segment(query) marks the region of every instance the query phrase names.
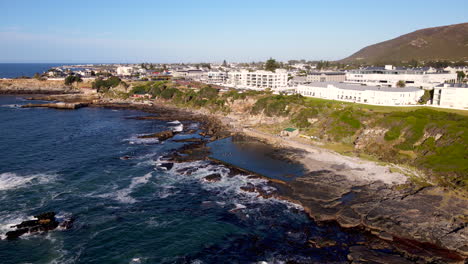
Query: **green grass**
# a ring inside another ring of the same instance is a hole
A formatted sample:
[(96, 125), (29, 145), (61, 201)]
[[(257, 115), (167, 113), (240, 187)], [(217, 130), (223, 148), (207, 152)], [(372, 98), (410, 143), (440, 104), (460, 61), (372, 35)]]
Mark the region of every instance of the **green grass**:
[(468, 116), (468, 110), (451, 109), (441, 108), (429, 106), (400, 106), (402, 107), (396, 106), (388, 106), (370, 105), (357, 103), (337, 101), (338, 100), (332, 100), (317, 98), (306, 97), (305, 101), (310, 104), (332, 104), (336, 106), (343, 106), (341, 107), (351, 106), (355, 109), (367, 110), (369, 111), (382, 113), (401, 112), (407, 112), (414, 111), (420, 109), (431, 109), (437, 111), (457, 114), (461, 115)]

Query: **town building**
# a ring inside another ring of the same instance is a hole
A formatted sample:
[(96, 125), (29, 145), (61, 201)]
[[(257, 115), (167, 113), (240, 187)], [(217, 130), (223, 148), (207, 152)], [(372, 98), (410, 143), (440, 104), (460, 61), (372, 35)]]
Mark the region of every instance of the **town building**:
[(208, 72), (207, 72), (203, 79), (204, 82), (211, 84), (224, 84), (226, 81), (228, 77), (228, 76), (227, 72), (219, 71), (210, 71)]
[(307, 81), (310, 82), (344, 82), (345, 80), (345, 76), (346, 76), (345, 72), (312, 72), (307, 75)]
[(299, 85), (296, 89), (296, 93), (300, 94), (307, 97), (312, 97), (360, 103), (368, 104), (393, 106), (406, 105), (416, 105), (421, 97), (424, 93), (424, 90), (415, 87), (393, 88), (388, 87), (366, 86), (334, 82), (318, 82), (309, 84)]
[(131, 76), (133, 73), (133, 67), (124, 66), (120, 66), (116, 68), (117, 75), (122, 76)]
[(307, 77), (305, 76), (295, 76), (288, 81), (289, 86), (293, 87), (297, 87), (298, 85), (308, 83)]
[(373, 86), (392, 87), (397, 87), (397, 83), (400, 81), (404, 81), (406, 86), (421, 87), (425, 89), (431, 89), (438, 84), (448, 82), (455, 82), (457, 78), (457, 74), (443, 71), (437, 71), (426, 68), (416, 69), (396, 68), (391, 65), (387, 65), (384, 67), (370, 67), (356, 70), (352, 70), (346, 73), (346, 78), (345, 82), (350, 83), (360, 84)]
[(468, 84), (462, 84), (460, 83), (450, 84), (445, 83), (434, 87), (434, 92), (433, 97), (432, 104), (436, 106), (461, 109), (465, 109), (468, 110)]
[(274, 72), (261, 70), (252, 72), (245, 70), (230, 72), (228, 74), (228, 86), (233, 86), (234, 88), (257, 89), (264, 89), (268, 88), (275, 89), (283, 87), (287, 87), (288, 83), (288, 74), (286, 70), (282, 69), (279, 69)]

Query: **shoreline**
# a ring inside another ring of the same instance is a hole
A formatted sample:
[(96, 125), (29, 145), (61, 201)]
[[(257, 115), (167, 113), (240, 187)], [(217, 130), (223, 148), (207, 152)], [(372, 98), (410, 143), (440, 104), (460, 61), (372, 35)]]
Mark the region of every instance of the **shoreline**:
[[(422, 211), (417, 204), (411, 204), (406, 211), (388, 212), (381, 212), (377, 215), (377, 221), (368, 221), (367, 216), (372, 215), (371, 211), (364, 212), (359, 206), (366, 206), (373, 209), (378, 205), (385, 207), (384, 202), (402, 200), (416, 196), (416, 201), (436, 195), (446, 196), (440, 188), (436, 187), (424, 188), (413, 190), (395, 190), (395, 186), (404, 184), (407, 178), (404, 174), (390, 171), (389, 167), (356, 157), (345, 156), (327, 149), (281, 138), (254, 130), (242, 128), (239, 124), (237, 128), (224, 121), (222, 116), (211, 114), (206, 111), (182, 108), (161, 104), (148, 105), (125, 101), (124, 102), (100, 100), (89, 106), (98, 107), (140, 110), (151, 114), (163, 112), (177, 112), (188, 120), (194, 120), (209, 123), (201, 126), (202, 130), (211, 130), (211, 141), (234, 134), (244, 135), (265, 141), (281, 151), (291, 149), (300, 150), (292, 157), (285, 156), (290, 160), (294, 159), (304, 165), (310, 174), (288, 183), (268, 178), (272, 183), (281, 185), (284, 189), (279, 194), (279, 198), (293, 202), (302, 206), (308, 215), (317, 222), (334, 221), (344, 228), (362, 228), (367, 231), (385, 241), (413, 241), (412, 246), (420, 245), (418, 251), (409, 253), (407, 248), (401, 250), (411, 256), (418, 256), (428, 260), (437, 260), (441, 256), (434, 256), (433, 251), (438, 255), (444, 256), (456, 263), (468, 257), (468, 249), (459, 248), (461, 240), (458, 236), (458, 243), (443, 242), (427, 237), (418, 227), (428, 227), (423, 219), (432, 212), (427, 212), (402, 222), (404, 224), (413, 224), (417, 226), (408, 226), (395, 230), (391, 230), (386, 221), (382, 222), (378, 218), (383, 216), (391, 220), (395, 217), (400, 217), (407, 212), (414, 214), (414, 210)], [(453, 200), (441, 199), (444, 203), (454, 201), (458, 205), (468, 205), (468, 201), (454, 196)], [(342, 202), (343, 197), (348, 197), (352, 193), (356, 193), (352, 198), (360, 203)], [(428, 252), (424, 247), (424, 243), (432, 243), (435, 249)], [(454, 218), (440, 219), (443, 224)], [(401, 204), (397, 204), (389, 207), (401, 209)], [(460, 223), (452, 223), (458, 225), (451, 230), (460, 229)], [(451, 215), (464, 215), (463, 211)], [(408, 229), (418, 229), (408, 233)], [(448, 240), (455, 238), (452, 231), (452, 235)], [(440, 226), (433, 229), (444, 229)], [(366, 201), (358, 201), (365, 197)], [(458, 231), (466, 230), (466, 226)], [(466, 235), (461, 233), (461, 239)]]

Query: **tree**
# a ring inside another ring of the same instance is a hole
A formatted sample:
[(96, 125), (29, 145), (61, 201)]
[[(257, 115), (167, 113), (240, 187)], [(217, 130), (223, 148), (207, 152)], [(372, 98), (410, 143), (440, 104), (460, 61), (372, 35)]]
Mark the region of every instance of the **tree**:
[(228, 66), (226, 60), (224, 60), (222, 65), (223, 67), (227, 67)]
[(265, 70), (275, 72), (275, 70), (279, 68), (280, 66), (276, 61), (275, 59), (271, 58), (270, 59), (266, 61), (265, 66)]
[(461, 82), (459, 83), (463, 82), (464, 78), (465, 80), (466, 74), (462, 71), (457, 71), (457, 78), (458, 82)]
[(34, 79), (38, 79), (38, 81), (41, 77), (39, 73), (35, 73), (33, 77)]
[(429, 101), (433, 99), (433, 96), (434, 90), (428, 91), (430, 90), (425, 90), (424, 93), (418, 101), (419, 104), (425, 104)]
[(83, 81), (81, 77), (78, 75), (70, 75), (66, 77), (64, 82), (66, 86), (67, 85), (71, 85), (76, 82), (81, 82)]
[(406, 85), (405, 81), (401, 80), (399, 80), (396, 84), (396, 86), (402, 88), (406, 86)]

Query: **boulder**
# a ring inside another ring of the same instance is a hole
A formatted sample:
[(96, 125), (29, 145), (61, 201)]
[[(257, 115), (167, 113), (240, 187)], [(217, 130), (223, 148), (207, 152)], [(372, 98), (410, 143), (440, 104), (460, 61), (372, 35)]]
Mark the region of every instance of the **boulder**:
[(217, 182), (221, 180), (222, 176), (220, 174), (216, 173), (216, 174), (209, 175), (205, 177), (204, 178), (205, 181), (210, 182)]
[[(10, 240), (15, 239), (24, 234), (29, 233), (46, 232), (54, 229), (58, 227), (60, 223), (56, 220), (54, 212), (47, 212), (34, 216), (36, 220), (30, 220), (24, 221), (17, 225), (11, 226), (11, 228), (16, 228), (16, 230), (10, 231), (6, 233), (6, 238)], [(72, 224), (74, 220), (73, 218), (63, 221), (61, 226), (67, 229), (71, 228)]]
[(167, 130), (165, 131), (159, 132), (157, 133), (140, 136), (137, 137), (140, 138), (158, 138), (158, 140), (163, 141), (173, 137), (174, 135), (173, 131), (171, 130)]

